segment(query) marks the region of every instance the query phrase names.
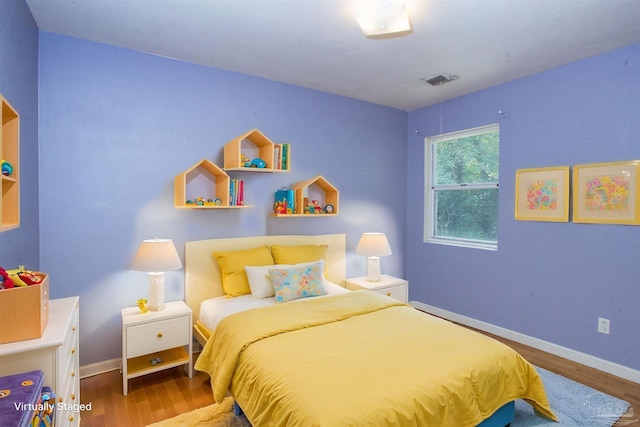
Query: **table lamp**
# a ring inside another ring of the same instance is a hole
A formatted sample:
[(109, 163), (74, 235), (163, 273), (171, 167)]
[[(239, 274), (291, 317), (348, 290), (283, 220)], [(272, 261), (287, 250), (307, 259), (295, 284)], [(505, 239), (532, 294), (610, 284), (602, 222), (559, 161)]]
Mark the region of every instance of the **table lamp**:
[(134, 258), (132, 265), (132, 269), (140, 271), (144, 271), (148, 272), (149, 282), (149, 294), (148, 309), (152, 311), (159, 311), (164, 309), (164, 272), (174, 270), (180, 269), (182, 264), (174, 245), (170, 239), (156, 239), (144, 240), (141, 244)]
[(356, 248), (356, 254), (363, 255), (368, 257), (367, 270), (367, 280), (373, 282), (380, 281), (381, 272), (380, 265), (380, 256), (386, 256), (392, 254), (388, 241), (384, 233), (374, 232), (367, 232), (362, 234), (361, 238)]

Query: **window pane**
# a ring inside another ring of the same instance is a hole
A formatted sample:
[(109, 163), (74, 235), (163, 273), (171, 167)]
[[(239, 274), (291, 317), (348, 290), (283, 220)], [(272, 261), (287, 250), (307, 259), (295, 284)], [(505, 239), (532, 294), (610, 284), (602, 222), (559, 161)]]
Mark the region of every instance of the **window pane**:
[(435, 167), (436, 175), (434, 185), (480, 183), (498, 182), (499, 152), (499, 131), (439, 141), (436, 144), (436, 163)]
[(435, 192), (436, 219), (435, 224), (434, 237), (467, 239), (493, 242), (497, 242), (498, 198), (498, 188), (493, 189), (457, 190), (439, 190)]

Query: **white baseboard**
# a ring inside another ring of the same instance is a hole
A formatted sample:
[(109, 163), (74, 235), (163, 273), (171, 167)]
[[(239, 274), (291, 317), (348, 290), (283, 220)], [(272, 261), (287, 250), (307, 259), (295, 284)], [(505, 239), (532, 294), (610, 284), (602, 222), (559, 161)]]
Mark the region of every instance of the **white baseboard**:
[(552, 354), (602, 371), (636, 383), (640, 383), (640, 371), (584, 353), (555, 344), (488, 323), (471, 318), (417, 301), (410, 301), (409, 304), (416, 308), (454, 322), (458, 323), (493, 334)]
[(80, 368), (80, 379), (85, 378), (115, 370), (119, 370), (121, 363), (121, 358), (117, 358), (104, 361), (82, 366)]

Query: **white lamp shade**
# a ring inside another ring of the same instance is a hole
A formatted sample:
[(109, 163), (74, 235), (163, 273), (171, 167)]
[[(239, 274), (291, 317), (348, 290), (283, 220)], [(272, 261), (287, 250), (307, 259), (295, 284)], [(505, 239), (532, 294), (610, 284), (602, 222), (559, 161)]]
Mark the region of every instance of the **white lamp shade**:
[(140, 271), (151, 272), (162, 272), (176, 270), (182, 268), (182, 264), (173, 242), (169, 239), (150, 239), (142, 242), (134, 258), (132, 265), (132, 269)]
[(356, 19), (363, 32), (366, 36), (378, 36), (403, 32), (410, 31), (411, 27), (405, 2), (397, 0), (380, 0), (376, 1), (368, 1), (363, 3), (367, 5), (356, 12)]
[(361, 238), (356, 248), (356, 254), (370, 257), (371, 256), (387, 256), (392, 254), (392, 252), (385, 234), (378, 232), (368, 232), (362, 234)]

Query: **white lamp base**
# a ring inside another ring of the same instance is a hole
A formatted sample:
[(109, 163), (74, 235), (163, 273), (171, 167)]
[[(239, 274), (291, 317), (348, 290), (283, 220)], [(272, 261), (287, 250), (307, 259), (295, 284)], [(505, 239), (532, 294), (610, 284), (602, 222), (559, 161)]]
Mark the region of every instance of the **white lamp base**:
[(367, 280), (371, 282), (377, 282), (381, 280), (380, 258), (376, 256), (369, 256), (367, 263)]
[(164, 303), (164, 272), (148, 272), (149, 280), (149, 292), (148, 309), (151, 311), (160, 311), (165, 308)]

